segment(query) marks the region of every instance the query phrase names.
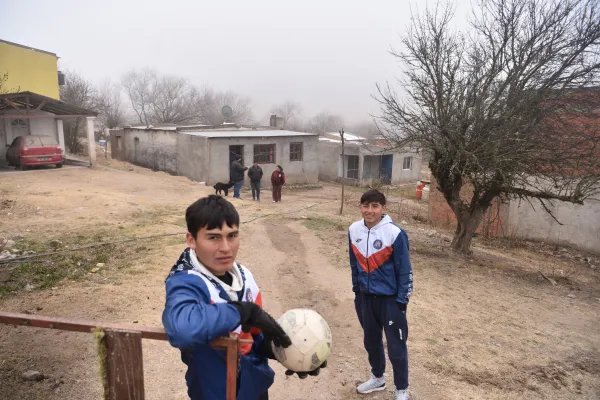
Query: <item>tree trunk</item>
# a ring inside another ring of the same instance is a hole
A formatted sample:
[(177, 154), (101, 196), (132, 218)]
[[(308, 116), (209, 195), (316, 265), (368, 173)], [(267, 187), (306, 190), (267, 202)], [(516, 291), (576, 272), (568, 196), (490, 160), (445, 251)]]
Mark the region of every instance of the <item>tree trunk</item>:
[(460, 216), (457, 216), (457, 226), (451, 245), (454, 250), (463, 254), (472, 254), (471, 246), (472, 238), (482, 219), (485, 210), (481, 209), (477, 209), (471, 213), (466, 213)]

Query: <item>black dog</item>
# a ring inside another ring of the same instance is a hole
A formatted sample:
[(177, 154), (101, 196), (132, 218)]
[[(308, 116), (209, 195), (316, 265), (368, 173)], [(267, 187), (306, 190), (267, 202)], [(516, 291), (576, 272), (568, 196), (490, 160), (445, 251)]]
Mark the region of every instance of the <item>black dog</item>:
[(224, 190), (225, 196), (228, 196), (228, 190), (235, 184), (231, 181), (227, 183), (222, 183), (220, 182), (216, 183), (213, 187), (215, 190), (215, 194), (221, 194), (222, 190), (223, 192)]

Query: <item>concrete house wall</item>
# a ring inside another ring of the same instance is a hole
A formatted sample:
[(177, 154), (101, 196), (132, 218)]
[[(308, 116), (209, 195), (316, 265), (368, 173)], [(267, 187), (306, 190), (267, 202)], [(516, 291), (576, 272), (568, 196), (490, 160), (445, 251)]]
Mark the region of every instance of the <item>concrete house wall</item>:
[[(370, 146), (366, 146), (350, 142), (345, 145), (344, 151), (345, 155), (359, 155), (359, 174), (362, 178), (359, 183), (362, 185), (367, 185), (371, 183), (373, 179), (379, 179), (380, 161), (380, 154), (388, 155), (392, 154), (393, 158), (391, 184), (395, 185), (418, 180), (422, 164), (422, 159), (420, 155), (412, 152), (398, 152), (388, 151), (382, 152), (382, 147)], [(339, 180), (342, 176), (341, 143), (333, 142), (325, 140), (320, 140), (318, 145), (319, 147), (319, 178), (322, 180)], [(403, 169), (403, 163), (404, 157), (413, 157), (412, 168), (407, 170)], [(347, 170), (348, 161), (346, 156), (344, 161)]]
[(563, 225), (558, 224), (547, 212), (540, 207), (533, 209), (529, 203), (516, 200), (510, 202), (508, 217), (509, 234), (531, 239), (544, 241), (550, 243), (573, 245), (584, 250), (600, 253), (600, 200), (586, 200), (583, 205), (554, 201), (550, 209), (556, 217)]
[[(583, 205), (575, 205), (570, 203), (555, 201), (549, 208), (563, 225), (558, 224), (542, 207), (536, 205), (535, 209), (526, 201), (513, 200), (507, 203), (502, 203), (497, 198), (486, 212), (478, 229), (481, 234), (494, 237), (518, 237), (555, 244), (571, 245), (584, 250), (600, 253), (600, 200), (586, 200)], [(429, 200), (429, 223), (447, 228), (453, 228), (456, 224), (456, 218), (438, 188), (435, 180), (432, 176)], [(472, 185), (465, 185), (461, 191), (461, 196), (464, 200), (468, 201), (472, 195)]]
[[(409, 182), (415, 182), (419, 179), (422, 166), (422, 159), (421, 155), (413, 152), (395, 152), (393, 155), (392, 180), (393, 185)], [(405, 157), (412, 157), (412, 169), (403, 169), (403, 161)]]
[[(244, 162), (247, 166), (252, 164), (254, 157), (254, 144), (275, 144), (275, 163), (261, 164), (264, 173), (263, 186), (270, 187), (270, 175), (277, 165), (281, 165), (287, 178), (286, 182), (290, 184), (298, 184), (317, 183), (319, 174), (318, 153), (318, 136), (286, 136), (235, 138), (224, 137), (220, 138), (209, 138), (209, 159), (207, 184), (212, 185), (217, 182), (227, 182), (229, 178), (229, 145), (244, 145)], [(290, 143), (299, 143), (303, 143), (303, 161), (290, 161)], [(245, 184), (249, 183), (246, 175)]]
[(194, 181), (205, 182), (209, 182), (209, 169), (211, 153), (210, 152), (210, 139), (205, 137), (184, 134), (180, 134), (177, 149), (177, 163), (178, 169), (177, 174), (188, 177)]
[[(123, 161), (127, 161), (137, 165), (158, 171), (162, 171), (174, 174), (178, 173), (177, 163), (178, 159), (177, 154), (177, 143), (178, 139), (177, 132), (173, 130), (149, 130), (124, 128), (122, 137), (119, 141), (119, 146), (122, 145), (124, 153), (121, 156)], [(112, 137), (118, 137), (118, 134), (111, 135), (111, 145), (112, 143)]]
[(31, 91), (54, 99), (60, 99), (58, 79), (58, 70), (57, 65), (58, 57), (53, 53), (6, 41), (0, 39), (0, 72), (8, 74), (4, 87), (11, 92)]

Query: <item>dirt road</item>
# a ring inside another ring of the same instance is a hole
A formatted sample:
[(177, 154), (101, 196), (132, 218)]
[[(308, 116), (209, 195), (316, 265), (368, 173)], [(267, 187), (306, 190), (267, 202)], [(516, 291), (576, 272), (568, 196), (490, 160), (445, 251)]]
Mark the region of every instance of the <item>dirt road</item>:
[[(597, 329), (600, 306), (600, 278), (597, 270), (582, 262), (542, 252), (536, 248), (507, 249), (478, 242), (473, 259), (451, 255), (447, 250), (447, 234), (412, 221), (409, 216), (400, 216), (410, 237), (416, 289), (409, 308), (411, 384), (414, 399), (595, 399), (600, 397), (600, 336)], [(344, 216), (337, 216), (339, 189), (328, 185), (324, 189), (283, 194), (283, 203), (235, 201), (244, 222), (239, 261), (252, 269), (263, 292), (265, 308), (276, 317), (289, 308), (308, 307), (319, 311), (328, 321), (335, 337), (330, 365), (319, 377), (302, 380), (283, 376), (283, 369), (274, 363), (277, 377), (270, 396), (273, 400), (391, 398), (391, 391), (360, 398), (355, 392), (355, 382), (369, 375), (359, 324), (354, 313), (347, 257), (346, 226), (358, 216), (356, 208), (348, 208)], [(0, 200), (9, 205), (0, 211), (0, 237), (17, 238), (21, 246), (58, 241), (62, 247), (104, 239), (184, 231), (183, 215), (186, 205), (212, 191), (186, 179), (113, 162), (96, 170), (76, 169), (28, 175), (26, 182), (18, 173), (0, 177)], [(106, 265), (94, 274), (90, 272), (96, 259), (91, 256), (68, 268), (81, 272), (61, 278), (49, 288), (5, 293), (0, 302), (0, 310), (158, 326), (164, 302), (164, 277), (183, 248), (183, 235), (112, 247), (107, 256)], [(90, 335), (0, 325), (0, 399), (100, 399), (101, 390), (94, 344)], [(146, 340), (143, 347), (147, 399), (186, 399), (185, 372), (177, 351), (166, 343)], [(553, 287), (538, 274), (550, 265), (556, 270), (576, 272)], [(52, 378), (41, 382), (23, 382), (20, 375), (32, 368)], [(0, 284), (8, 285), (15, 280), (15, 271), (0, 273)], [(50, 386), (58, 378), (59, 387)]]

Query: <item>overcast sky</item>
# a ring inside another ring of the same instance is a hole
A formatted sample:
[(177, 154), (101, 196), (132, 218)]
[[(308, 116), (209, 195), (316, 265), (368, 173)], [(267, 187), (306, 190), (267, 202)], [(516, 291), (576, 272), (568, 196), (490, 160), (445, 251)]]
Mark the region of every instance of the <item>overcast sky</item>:
[[(302, 105), (304, 119), (324, 110), (341, 115), (349, 124), (369, 119), (369, 113), (377, 112), (377, 106), (371, 97), (375, 90), (375, 83), (393, 79), (399, 72), (397, 62), (387, 53), (391, 46), (400, 47), (400, 36), (405, 30), (410, 18), (410, 5), (424, 7), (424, 1), (342, 0), (211, 0), (128, 1), (124, 0), (84, 1), (79, 0), (0, 0), (0, 38), (56, 53), (60, 58), (60, 67), (75, 70), (96, 84), (108, 79), (118, 83), (124, 73), (134, 68), (151, 67), (163, 73), (180, 75), (199, 85), (205, 84), (220, 90), (231, 90), (253, 98), (255, 119), (266, 122), (270, 106), (286, 100), (294, 100)], [(457, 14), (462, 15), (465, 10), (459, 7)]]

